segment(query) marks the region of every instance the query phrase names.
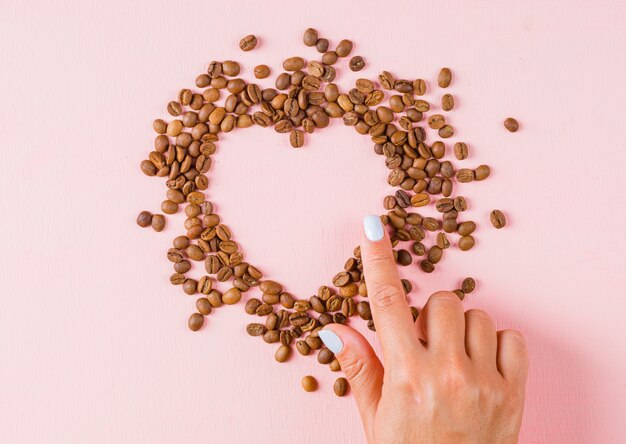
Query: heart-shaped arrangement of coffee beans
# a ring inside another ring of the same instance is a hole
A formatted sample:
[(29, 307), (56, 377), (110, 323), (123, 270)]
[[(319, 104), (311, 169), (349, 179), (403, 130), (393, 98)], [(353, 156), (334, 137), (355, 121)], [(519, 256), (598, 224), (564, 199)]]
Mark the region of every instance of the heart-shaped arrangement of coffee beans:
[[(283, 61), (284, 71), (276, 77), (275, 88), (264, 89), (239, 77), (241, 66), (235, 61), (210, 61), (207, 71), (196, 78), (197, 92), (185, 88), (166, 107), (173, 120), (156, 119), (152, 125), (158, 134), (148, 158), (141, 163), (143, 174), (166, 178), (167, 193), (161, 207), (163, 213), (175, 215), (184, 204), (186, 233), (175, 238), (166, 255), (175, 269), (169, 280), (189, 295), (199, 294), (195, 311), (189, 318), (188, 327), (195, 332), (204, 325), (206, 316), (218, 307), (240, 303), (243, 294), (255, 287), (260, 288), (261, 298), (249, 297), (245, 303), (245, 313), (264, 318), (247, 326), (248, 335), (261, 337), (268, 344), (280, 343), (274, 356), (279, 363), (290, 359), (293, 341), (300, 355), (309, 355), (318, 350), (317, 361), (339, 371), (338, 362), (317, 336), (319, 329), (330, 323), (345, 323), (355, 314), (374, 330), (358, 246), (329, 285), (322, 285), (314, 296), (303, 298), (293, 297), (280, 283), (265, 278), (259, 268), (245, 261), (242, 250), (203, 192), (209, 187), (206, 174), (210, 169), (220, 133), (238, 131), (256, 125), (287, 134), (292, 148), (302, 148), (306, 136), (327, 127), (331, 119), (339, 118), (358, 133), (371, 138), (374, 153), (382, 156), (389, 171), (388, 184), (398, 190), (384, 199), (385, 214), (380, 218), (390, 231), (395, 257), (399, 266), (410, 266), (414, 258), (425, 273), (432, 273), (453, 241), (462, 252), (474, 247), (475, 222), (459, 220), (469, 204), (464, 197), (453, 195), (455, 180), (462, 183), (485, 180), (491, 169), (484, 164), (473, 168), (457, 168), (447, 157), (446, 140), (453, 136), (454, 129), (446, 115), (432, 111), (438, 106), (445, 114), (454, 109), (454, 96), (446, 92), (437, 105), (423, 100), (427, 87), (425, 80), (398, 79), (385, 70), (375, 80), (360, 78), (353, 87), (342, 90), (335, 81), (337, 72), (333, 65), (351, 55), (353, 43), (343, 39), (334, 50), (329, 50), (329, 41), (308, 28), (303, 37), (304, 44), (322, 53), (321, 60), (306, 61), (301, 57), (291, 57)], [(160, 231), (165, 227), (165, 216), (144, 211), (138, 215), (137, 224)], [(436, 81), (440, 88), (449, 88), (453, 77), (449, 68), (442, 68)], [(468, 145), (457, 141), (452, 148), (455, 159), (463, 162), (468, 156)], [(462, 299), (475, 288), (474, 279), (466, 278), (455, 292)], [(187, 276), (194, 262), (203, 264), (206, 274), (197, 280)], [(507, 221), (501, 211), (495, 210), (490, 214), (493, 227), (502, 228)], [(362, 56), (352, 56), (348, 63), (349, 70), (360, 71), (366, 64)], [(248, 52), (257, 46), (257, 38), (251, 35), (241, 39), (240, 48)], [(411, 209), (434, 206), (439, 217), (424, 216)], [(266, 78), (271, 75), (268, 65), (254, 67), (255, 78)], [(342, 379), (337, 381), (335, 391), (339, 396), (346, 392), (346, 382)], [(214, 280), (230, 286), (223, 292), (214, 287)], [(302, 385), (307, 390), (317, 385), (308, 378)], [(402, 280), (405, 292), (411, 292), (411, 282)], [(435, 141), (427, 141), (429, 132), (436, 132)], [(417, 308), (411, 307), (415, 319), (418, 315)], [(423, 242), (431, 236), (430, 247)], [(399, 247), (410, 242), (408, 250)], [(507, 129), (518, 128), (508, 122)]]

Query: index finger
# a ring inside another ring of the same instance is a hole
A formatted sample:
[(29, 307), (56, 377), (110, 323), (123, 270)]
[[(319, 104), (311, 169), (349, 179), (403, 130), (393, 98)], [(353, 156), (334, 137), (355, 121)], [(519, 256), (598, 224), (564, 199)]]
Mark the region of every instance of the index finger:
[(401, 354), (405, 356), (409, 350), (413, 351), (420, 346), (407, 300), (402, 286), (393, 254), (390, 240), (378, 216), (367, 216), (364, 220), (364, 227), (361, 245), (361, 255), (368, 296), (375, 325), (385, 356)]

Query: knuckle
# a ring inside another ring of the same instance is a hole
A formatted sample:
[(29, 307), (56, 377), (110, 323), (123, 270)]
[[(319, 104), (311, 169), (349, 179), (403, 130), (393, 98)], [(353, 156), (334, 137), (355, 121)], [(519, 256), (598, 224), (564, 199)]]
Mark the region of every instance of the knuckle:
[(513, 347), (516, 351), (521, 352), (525, 352), (527, 347), (526, 345), (526, 341), (524, 337), (519, 331), (513, 330), (503, 330), (499, 332), (500, 340), (506, 341), (509, 346)]
[(372, 288), (368, 287), (368, 291), (373, 295), (373, 301), (377, 308), (384, 309), (395, 305), (404, 298), (403, 292), (399, 290), (398, 286), (388, 282), (384, 282), (373, 285)]

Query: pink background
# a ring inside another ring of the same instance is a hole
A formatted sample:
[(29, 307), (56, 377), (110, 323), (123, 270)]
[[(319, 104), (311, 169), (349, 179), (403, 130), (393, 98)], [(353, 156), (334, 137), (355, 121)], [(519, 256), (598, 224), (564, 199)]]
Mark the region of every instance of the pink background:
[[(451, 115), (457, 139), (469, 142), (472, 154), (466, 165), (491, 164), (493, 173), (488, 181), (458, 188), (471, 202), (470, 216), (480, 223), (475, 251), (451, 251), (434, 274), (426, 275), (412, 266), (413, 302), (420, 306), (435, 289), (454, 289), (465, 275), (475, 276), (480, 284), (465, 305), (491, 311), (499, 326), (521, 329), (529, 340), (531, 367), (522, 443), (624, 443), (626, 398), (624, 235), (625, 102), (625, 2), (512, 2), (327, 2), (168, 2), (0, 1), (0, 104), (2, 176), (0, 250), (0, 441), (4, 443), (327, 443), (361, 443), (363, 438), (352, 397), (337, 399), (332, 393), (333, 375), (311, 358), (299, 357), (282, 366), (273, 361), (273, 348), (244, 333), (248, 317), (240, 306), (218, 310), (198, 334), (185, 328), (195, 300), (169, 285), (165, 251), (181, 229), (182, 217), (171, 218), (164, 234), (139, 229), (133, 220), (141, 209), (157, 211), (165, 189), (163, 181), (144, 177), (137, 167), (152, 147), (152, 119), (166, 116), (165, 105), (214, 59), (234, 58), (244, 64), (246, 78), (257, 63), (268, 63), (277, 72), (283, 57), (299, 54), (313, 58), (317, 53), (299, 43), (303, 29), (312, 25), (335, 44), (348, 36), (369, 65), (360, 75), (374, 78), (384, 68), (402, 77), (434, 79), (440, 66), (452, 67), (457, 108)], [(285, 136), (258, 128), (231, 133), (220, 143), (208, 193), (250, 259), (296, 294), (306, 298), (338, 271), (356, 243), (362, 215), (381, 212), (387, 171), (368, 140), (337, 122), (308, 138), (304, 150), (291, 150)], [(498, 232), (489, 228), (488, 212), (495, 207), (506, 211), (511, 225)], [(238, 39), (250, 32), (261, 38), (257, 51), (240, 53)], [(320, 391), (308, 395), (298, 387), (304, 373), (319, 377)], [(510, 114), (518, 118), (523, 128), (515, 135), (505, 131), (500, 122)], [(357, 78), (340, 63), (342, 85)]]

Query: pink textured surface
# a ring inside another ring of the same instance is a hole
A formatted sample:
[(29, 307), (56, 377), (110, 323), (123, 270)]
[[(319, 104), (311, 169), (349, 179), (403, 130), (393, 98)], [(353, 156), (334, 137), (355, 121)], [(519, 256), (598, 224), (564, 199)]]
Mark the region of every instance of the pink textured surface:
[[(6, 443), (314, 443), (360, 443), (363, 439), (352, 398), (336, 399), (331, 388), (334, 376), (310, 357), (279, 366), (273, 359), (273, 348), (245, 334), (246, 316), (241, 305), (218, 310), (199, 333), (188, 332), (185, 323), (195, 301), (167, 283), (171, 268), (164, 255), (183, 218), (171, 218), (164, 234), (139, 229), (133, 220), (140, 209), (157, 211), (164, 192), (163, 181), (144, 177), (137, 167), (152, 147), (151, 119), (166, 116), (165, 106), (181, 87), (190, 86), (211, 59), (236, 59), (244, 64), (247, 77), (256, 63), (267, 63), (277, 71), (284, 56), (317, 54), (300, 43), (302, 29), (312, 25), (335, 43), (349, 36), (369, 66), (360, 75), (373, 78), (384, 68), (402, 77), (425, 77), (431, 86), (440, 66), (450, 66), (456, 75), (450, 90), (458, 99), (451, 117), (459, 140), (468, 141), (473, 152), (466, 165), (490, 164), (494, 173), (488, 181), (458, 188), (470, 200), (471, 214), (480, 224), (477, 247), (470, 252), (451, 251), (434, 274), (411, 273), (418, 306), (435, 289), (453, 289), (465, 275), (475, 276), (480, 284), (465, 304), (491, 311), (500, 327), (521, 328), (530, 343), (531, 369), (522, 443), (626, 443), (623, 415), (626, 408), (624, 233), (625, 90), (623, 85), (626, 9), (623, 2), (424, 2), (318, 1), (308, 8), (301, 2), (151, 2), (0, 1), (0, 104), (2, 176), (0, 250), (0, 441)], [(285, 137), (258, 127), (224, 136), (216, 158), (208, 194), (245, 249), (248, 258), (299, 296), (308, 296), (339, 269), (355, 245), (362, 215), (381, 211), (387, 171), (368, 140), (337, 122), (309, 138), (304, 150), (291, 150)], [(489, 227), (488, 212), (495, 207), (506, 211), (511, 225), (497, 232)], [(240, 53), (237, 40), (249, 32), (260, 36), (258, 50)], [(303, 374), (317, 375), (322, 387), (308, 395), (298, 387)], [(516, 135), (505, 131), (500, 122), (509, 115), (519, 118), (521, 129)], [(341, 82), (357, 78), (346, 73)]]

